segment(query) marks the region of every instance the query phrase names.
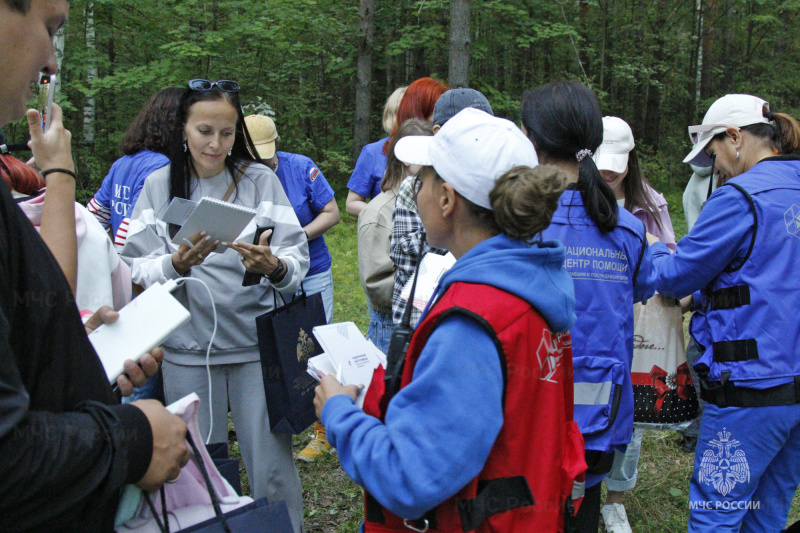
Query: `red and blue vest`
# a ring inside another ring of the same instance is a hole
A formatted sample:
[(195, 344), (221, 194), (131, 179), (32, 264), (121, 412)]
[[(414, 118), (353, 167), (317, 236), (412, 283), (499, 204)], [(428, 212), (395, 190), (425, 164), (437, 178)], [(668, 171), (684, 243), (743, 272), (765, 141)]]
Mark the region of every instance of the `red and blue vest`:
[[(571, 340), (569, 333), (552, 333), (542, 317), (530, 304), (516, 296), (491, 286), (458, 282), (451, 285), (418, 326), (410, 342), (402, 375), (401, 389), (412, 381), (416, 363), (427, 340), (443, 319), (454, 314), (470, 317), (490, 335), (497, 347), (504, 378), (503, 412), (504, 422), (482, 471), (459, 492), (418, 519), (410, 520), (394, 515), (367, 493), (365, 532), (429, 531), (434, 532), (551, 532), (563, 531), (566, 507), (573, 492), (575, 479), (582, 478), (586, 468), (582, 437), (573, 417), (573, 378)], [(365, 398), (365, 411), (384, 419), (385, 407), (379, 407), (379, 399), (383, 392), (382, 375), (376, 375)]]

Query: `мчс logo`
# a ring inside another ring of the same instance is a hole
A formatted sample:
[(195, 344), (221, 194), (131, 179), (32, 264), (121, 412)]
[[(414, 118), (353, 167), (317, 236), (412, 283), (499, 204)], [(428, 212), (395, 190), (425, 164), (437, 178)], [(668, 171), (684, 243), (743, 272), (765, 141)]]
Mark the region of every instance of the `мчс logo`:
[(722, 432), (717, 433), (719, 440), (713, 439), (709, 442), (710, 446), (717, 449), (717, 453), (709, 449), (704, 452), (700, 467), (699, 478), (700, 483), (711, 484), (723, 496), (729, 494), (738, 483), (747, 483), (750, 479), (749, 466), (743, 450), (733, 450), (741, 445), (740, 441), (731, 439), (732, 434), (724, 428)]
[(298, 343), (296, 348), (298, 361), (302, 362), (308, 359), (315, 351), (315, 347), (313, 339), (301, 328), (299, 332)]

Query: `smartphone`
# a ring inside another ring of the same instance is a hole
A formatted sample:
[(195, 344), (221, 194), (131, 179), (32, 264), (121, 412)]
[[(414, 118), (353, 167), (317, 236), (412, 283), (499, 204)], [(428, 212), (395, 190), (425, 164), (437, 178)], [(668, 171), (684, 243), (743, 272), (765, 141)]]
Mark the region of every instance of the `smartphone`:
[(42, 120), (42, 126), (44, 129), (44, 120), (47, 108), (47, 102), (50, 84), (50, 77), (46, 75), (42, 75), (39, 84), (37, 103), (37, 109)]
[(47, 84), (47, 98), (45, 110), (43, 118), (44, 120), (44, 126), (43, 130), (45, 133), (49, 130), (51, 119), (51, 113), (52, 107), (54, 100), (56, 84), (56, 75), (50, 75), (49, 80)]
[[(243, 278), (242, 286), (251, 286), (259, 284), (262, 276), (256, 273), (246, 271)], [(258, 245), (261, 235), (268, 230), (274, 230), (274, 227), (270, 226), (258, 227), (256, 230), (252, 245)], [(272, 233), (268, 238), (267, 245), (271, 245)]]

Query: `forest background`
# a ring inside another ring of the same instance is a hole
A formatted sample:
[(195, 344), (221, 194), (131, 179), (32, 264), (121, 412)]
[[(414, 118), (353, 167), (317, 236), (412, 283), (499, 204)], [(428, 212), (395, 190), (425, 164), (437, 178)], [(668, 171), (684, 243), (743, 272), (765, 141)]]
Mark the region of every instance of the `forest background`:
[[(646, 177), (665, 194), (683, 188), (692, 171), (680, 162), (690, 147), (686, 126), (700, 121), (711, 101), (729, 92), (755, 93), (771, 102), (773, 110), (798, 114), (800, 98), (799, 0), (395, 0), (70, 0), (70, 18), (60, 44), (64, 49), (58, 100), (66, 110), (66, 126), (73, 132), (75, 158), (80, 171), (79, 198), (88, 201), (119, 154), (117, 144), (134, 116), (154, 92), (169, 86), (183, 87), (190, 78), (239, 80), (246, 111), (273, 114), (285, 150), (311, 156), (337, 190), (342, 192), (362, 146), (384, 136), (379, 119), (386, 98), (396, 87), (428, 75), (452, 84), (477, 88), (488, 97), (496, 114), (518, 122), (519, 103), (524, 91), (553, 80), (572, 79), (588, 82), (601, 100), (604, 114), (620, 116), (630, 123), (643, 155)], [(24, 141), (26, 127), (21, 122), (5, 129), (12, 141)]]
[[(687, 231), (679, 198), (692, 171), (681, 162), (690, 147), (686, 126), (700, 122), (709, 104), (722, 95), (736, 92), (756, 94), (770, 101), (773, 110), (800, 116), (800, 24), (800, 0), (351, 0), (70, 0), (70, 21), (56, 42), (62, 53), (59, 101), (64, 108), (66, 125), (73, 134), (73, 151), (79, 171), (78, 197), (84, 203), (90, 199), (119, 153), (117, 145), (131, 121), (152, 94), (168, 86), (184, 87), (189, 78), (234, 79), (240, 82), (246, 111), (274, 115), (284, 150), (311, 156), (334, 187), (343, 221), (325, 235), (332, 253), (336, 295), (334, 321), (353, 320), (366, 331), (366, 303), (357, 276), (355, 219), (344, 213), (345, 186), (363, 144), (382, 138), (381, 113), (386, 98), (396, 87), (429, 75), (455, 86), (472, 86), (487, 95), (497, 115), (519, 122), (519, 104), (524, 91), (554, 80), (573, 79), (588, 83), (599, 97), (605, 114), (620, 116), (632, 125), (647, 179), (667, 197), (678, 238)], [(686, 532), (689, 481), (694, 457), (679, 452), (680, 437), (670, 432), (645, 432), (638, 486), (624, 500), (635, 532)], [(307, 531), (355, 533), (362, 516), (360, 489), (340, 469), (334, 456), (312, 464), (298, 463), (303, 483)], [(12, 142), (27, 141), (27, 126), (21, 121), (4, 129)], [(800, 495), (795, 496), (788, 523), (800, 519)], [(310, 439), (308, 430), (294, 439), (295, 451), (300, 451)], [(230, 431), (232, 454), (239, 455), (235, 432)], [(246, 474), (242, 468), (244, 490), (249, 492)]]

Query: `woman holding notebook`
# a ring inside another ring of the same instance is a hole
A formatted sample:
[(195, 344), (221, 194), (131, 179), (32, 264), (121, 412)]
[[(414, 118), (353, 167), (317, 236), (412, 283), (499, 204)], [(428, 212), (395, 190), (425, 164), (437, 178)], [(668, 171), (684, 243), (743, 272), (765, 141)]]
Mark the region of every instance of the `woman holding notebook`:
[(407, 350), (398, 392), (382, 397), (378, 414), (373, 411), (385, 382), (374, 378), (365, 396), (365, 412), (355, 405), (356, 386), (342, 387), (331, 374), (318, 385), (315, 404), (346, 473), (367, 490), (364, 532), (453, 531), (503, 532), (562, 531), (575, 476), (585, 469), (581, 436), (572, 418), (573, 388), (569, 328), (575, 322), (573, 282), (564, 267), (565, 249), (558, 241), (541, 241), (540, 233), (548, 226), (567, 178), (555, 167), (538, 166), (533, 146), (514, 123), (468, 107), (449, 120), (435, 136), (407, 136), (397, 142), (394, 153), (402, 163), (422, 166), (414, 187), (418, 211), (431, 246), (450, 250), (458, 260), (441, 278), (431, 305), (424, 311)]
[[(201, 430), (211, 430), (211, 442), (228, 442), (227, 413), (230, 408), (254, 498), (286, 499), (296, 531), (300, 531), (303, 523), (301, 485), (292, 457), (291, 435), (270, 432), (254, 318), (274, 308), (274, 290), (289, 295), (296, 292), (309, 267), (308, 243), (293, 209), (275, 174), (250, 154), (256, 153), (244, 122), (239, 99), (239, 85), (233, 81), (191, 80), (183, 97), (169, 155), (171, 164), (150, 174), (132, 214), (128, 235), (122, 256), (131, 266), (133, 282), (146, 287), (155, 283), (189, 277), (174, 293), (191, 312), (191, 322), (171, 335), (162, 345), (166, 355), (163, 367), (167, 403), (171, 403), (195, 391), (209, 408), (198, 411)], [(181, 198), (198, 201), (205, 196), (255, 210), (255, 218), (245, 229), (239, 242), (215, 251), (220, 242), (199, 231), (179, 245), (171, 243), (178, 229), (162, 220), (172, 199)], [(206, 286), (214, 297), (218, 322), (215, 339), (207, 360), (206, 354), (215, 316)], [(259, 283), (247, 287), (241, 284), (246, 271), (260, 275)], [(252, 244), (257, 228), (270, 228), (262, 233), (257, 244)]]

